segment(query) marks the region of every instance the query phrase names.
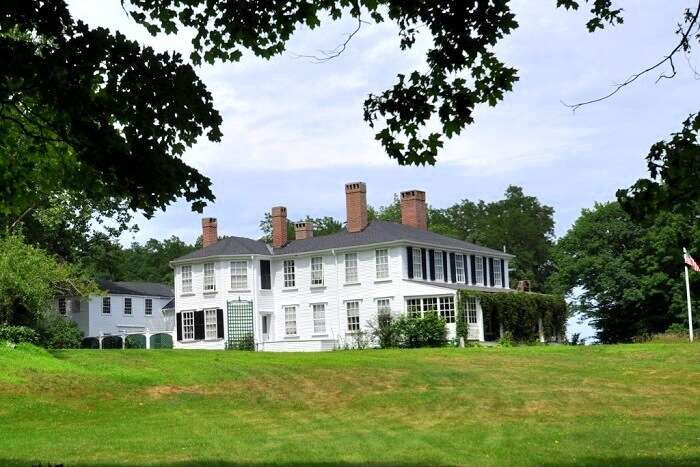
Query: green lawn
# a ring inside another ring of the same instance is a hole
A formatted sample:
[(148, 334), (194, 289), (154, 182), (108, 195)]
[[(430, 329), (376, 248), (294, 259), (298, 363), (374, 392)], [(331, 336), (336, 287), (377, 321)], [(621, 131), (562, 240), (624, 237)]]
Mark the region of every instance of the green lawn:
[(32, 347), (0, 348), (0, 465), (29, 465), (48, 462), (72, 465), (374, 465), (612, 465), (700, 465), (700, 345), (676, 344), (579, 347), (544, 347), (345, 351), (319, 354), (285, 354), (195, 351), (81, 350), (50, 353)]

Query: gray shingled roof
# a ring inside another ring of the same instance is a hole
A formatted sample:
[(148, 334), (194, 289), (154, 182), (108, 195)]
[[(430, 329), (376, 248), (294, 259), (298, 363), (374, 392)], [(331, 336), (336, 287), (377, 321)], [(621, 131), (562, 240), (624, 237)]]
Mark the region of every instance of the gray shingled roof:
[(97, 280), (98, 286), (103, 290), (112, 294), (135, 295), (166, 297), (173, 297), (174, 293), (171, 287), (167, 285), (159, 283), (143, 282), (118, 282), (103, 280)]
[(252, 254), (265, 255), (271, 255), (270, 250), (264, 242), (259, 240), (255, 240), (243, 237), (226, 237), (209, 246), (177, 258), (174, 261), (202, 258), (213, 256), (230, 255), (248, 255)]

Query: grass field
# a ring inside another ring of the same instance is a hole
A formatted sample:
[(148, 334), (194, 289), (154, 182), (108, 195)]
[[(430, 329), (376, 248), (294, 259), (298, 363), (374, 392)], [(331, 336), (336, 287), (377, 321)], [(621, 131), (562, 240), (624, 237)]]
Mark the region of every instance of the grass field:
[(31, 465), (63, 462), (66, 466), (83, 465), (253, 465), (538, 465), (700, 465), (700, 345), (676, 344), (579, 347), (542, 347), (348, 351), (317, 354), (285, 354), (195, 351), (64, 351), (51, 354), (35, 347), (0, 348), (0, 465)]

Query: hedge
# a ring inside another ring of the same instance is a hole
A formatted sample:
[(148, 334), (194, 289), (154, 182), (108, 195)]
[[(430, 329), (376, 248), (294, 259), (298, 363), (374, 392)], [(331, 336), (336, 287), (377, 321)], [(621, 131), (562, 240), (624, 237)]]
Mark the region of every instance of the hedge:
[(465, 311), (466, 297), (474, 297), (480, 302), (483, 313), (483, 319), (485, 323), (489, 316), (495, 315), (498, 321), (503, 327), (503, 332), (510, 332), (515, 340), (521, 342), (532, 342), (539, 339), (538, 320), (542, 318), (544, 334), (546, 339), (559, 339), (564, 335), (568, 311), (566, 302), (560, 296), (528, 292), (494, 293), (463, 290), (458, 292), (457, 336), (467, 338), (467, 326)]

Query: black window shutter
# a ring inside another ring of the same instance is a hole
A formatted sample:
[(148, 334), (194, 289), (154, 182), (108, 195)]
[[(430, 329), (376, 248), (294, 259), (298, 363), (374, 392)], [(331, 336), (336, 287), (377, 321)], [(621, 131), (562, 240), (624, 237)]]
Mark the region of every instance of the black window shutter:
[(483, 284), (485, 287), (488, 283), (487, 268), (487, 263), (488, 261), (486, 256), (482, 257), (483, 263), (483, 273), (482, 271), (483, 279)]
[(260, 260), (260, 269), (261, 289), (267, 290), (271, 289), (271, 281), (270, 264), (270, 260)]
[(430, 280), (433, 281), (435, 280), (435, 251), (431, 249), (431, 250), (428, 251), (429, 260), (429, 264)]
[(224, 328), (223, 311), (220, 307), (218, 310), (217, 308), (217, 338), (223, 339), (224, 337)]
[(444, 282), (448, 282), (448, 265), (447, 252), (443, 251), (442, 253), (443, 257), (443, 276)]
[(449, 254), (450, 258), (450, 262), (451, 278), (451, 282), (454, 283), (456, 282), (456, 276), (455, 257), (455, 253), (451, 253)]
[(471, 264), (471, 281), (474, 286), (476, 283), (476, 257), (473, 255), (470, 256)]
[(427, 281), (427, 260), (426, 249), (421, 249), (421, 258), (422, 274), (422, 278)]
[(489, 275), (490, 285), (493, 287), (495, 284), (494, 263), (494, 262), (493, 258), (489, 258)]
[(177, 313), (176, 316), (176, 325), (177, 337), (177, 341), (182, 341), (182, 320), (181, 313)]
[(406, 249), (407, 253), (407, 269), (408, 277), (409, 279), (413, 279), (414, 275), (413, 268), (413, 251), (412, 247), (408, 246)]
[(468, 275), (469, 259), (468, 255), (463, 255), (463, 259), (464, 277), (464, 282), (467, 283), (468, 283)]
[(502, 258), (500, 261), (501, 273), (502, 287), (505, 288), (506, 288), (506, 283), (505, 268), (504, 261)]
[(195, 340), (205, 340), (204, 312), (203, 309), (194, 312), (194, 328)]

